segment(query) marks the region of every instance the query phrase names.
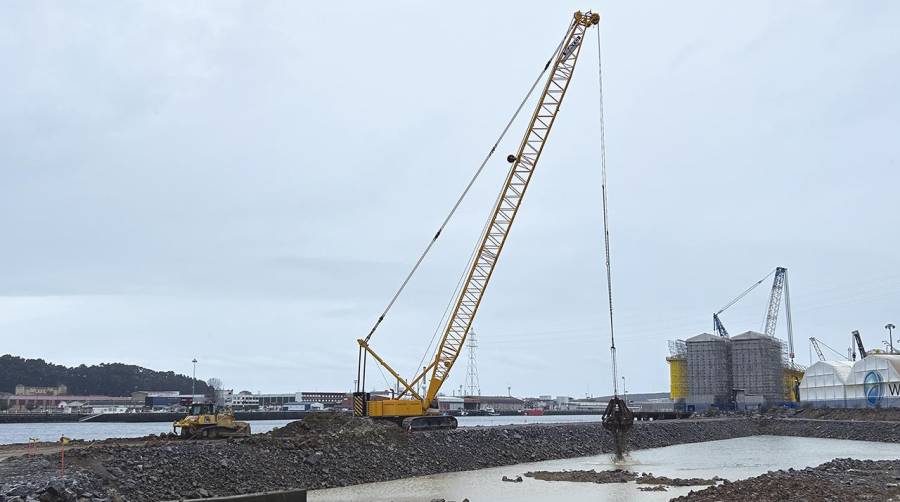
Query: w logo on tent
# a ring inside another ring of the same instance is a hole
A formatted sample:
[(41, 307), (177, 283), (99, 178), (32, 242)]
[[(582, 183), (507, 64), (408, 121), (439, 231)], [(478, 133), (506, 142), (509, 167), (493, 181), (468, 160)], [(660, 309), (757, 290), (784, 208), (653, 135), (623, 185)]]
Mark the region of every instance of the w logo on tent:
[(879, 373), (875, 371), (871, 371), (865, 376), (864, 383), (864, 391), (867, 403), (872, 406), (878, 405), (884, 396), (883, 380)]

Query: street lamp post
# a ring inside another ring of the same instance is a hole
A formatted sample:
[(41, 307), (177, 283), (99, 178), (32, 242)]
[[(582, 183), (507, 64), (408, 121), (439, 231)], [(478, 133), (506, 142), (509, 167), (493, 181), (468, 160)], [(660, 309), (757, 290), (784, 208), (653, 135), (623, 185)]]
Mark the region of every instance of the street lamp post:
[(623, 393), (626, 404), (627, 402), (627, 397), (626, 380), (624, 375), (620, 378), (622, 378), (623, 386)]
[(196, 372), (197, 359), (195, 357), (192, 361), (193, 365), (192, 389), (192, 401), (195, 394)]
[(890, 351), (893, 355), (894, 351), (892, 334), (892, 330), (896, 327), (893, 323), (889, 323), (885, 325), (885, 330), (886, 328), (889, 332), (890, 347)]

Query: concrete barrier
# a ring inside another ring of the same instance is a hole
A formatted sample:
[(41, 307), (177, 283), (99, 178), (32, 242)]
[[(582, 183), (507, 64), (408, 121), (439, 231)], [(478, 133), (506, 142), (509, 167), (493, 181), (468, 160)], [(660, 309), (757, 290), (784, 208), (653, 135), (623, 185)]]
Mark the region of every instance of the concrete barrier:
[(211, 501), (234, 502), (306, 502), (307, 498), (307, 490), (288, 490), (286, 491), (276, 491), (221, 497), (216, 497), (196, 499), (186, 499), (180, 502), (207, 502)]

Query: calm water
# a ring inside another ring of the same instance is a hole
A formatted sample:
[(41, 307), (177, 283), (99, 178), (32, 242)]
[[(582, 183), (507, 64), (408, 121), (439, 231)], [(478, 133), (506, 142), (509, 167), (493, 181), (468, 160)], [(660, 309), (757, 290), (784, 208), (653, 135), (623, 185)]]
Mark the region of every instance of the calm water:
[[(85, 422), (83, 423), (50, 423), (28, 424), (0, 424), (0, 444), (21, 443), (29, 442), (29, 438), (36, 438), (42, 441), (57, 441), (62, 436), (74, 439), (94, 440), (98, 439), (140, 437), (148, 435), (172, 432), (172, 422), (110, 423), (97, 423)], [(249, 422), (254, 433), (266, 432), (276, 427), (282, 427), (293, 420), (259, 420)]]
[[(572, 482), (549, 482), (525, 478), (522, 483), (501, 482), (502, 476), (516, 477), (530, 470), (570, 470), (583, 469), (608, 470), (617, 467), (608, 455), (541, 462), (455, 473), (450, 473), (310, 492), (310, 502), (327, 502), (352, 500), (408, 502), (419, 502), (439, 498), (458, 501), (467, 498), (473, 501), (595, 501), (627, 502), (632, 501), (664, 501), (689, 492), (692, 487), (670, 487), (667, 492), (640, 492), (634, 483), (600, 484)], [(770, 470), (815, 466), (837, 457), (851, 457), (861, 459), (900, 459), (900, 445), (871, 442), (789, 437), (758, 436), (752, 437), (635, 451), (628, 460), (619, 466), (630, 470), (674, 477), (697, 477), (710, 478), (716, 475), (732, 480), (755, 476)]]
[[(0, 424), (0, 444), (21, 443), (29, 442), (29, 438), (37, 438), (42, 441), (56, 441), (62, 436), (77, 439), (93, 440), (98, 439), (140, 437), (152, 434), (172, 432), (172, 424), (167, 422), (129, 423), (95, 423), (88, 422), (84, 423)], [(524, 424), (597, 421), (601, 418), (597, 415), (574, 415), (572, 416), (552, 416), (530, 417), (519, 416), (475, 417), (458, 417), (460, 427)], [(274, 428), (283, 426), (293, 420), (260, 420), (250, 422), (253, 433), (264, 433)]]

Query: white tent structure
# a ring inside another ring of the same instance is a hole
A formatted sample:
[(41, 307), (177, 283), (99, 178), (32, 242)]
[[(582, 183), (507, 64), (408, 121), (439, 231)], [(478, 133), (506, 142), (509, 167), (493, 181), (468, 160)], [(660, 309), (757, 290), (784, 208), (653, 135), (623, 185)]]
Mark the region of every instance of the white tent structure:
[(846, 407), (847, 393), (847, 384), (853, 368), (853, 363), (848, 361), (818, 361), (807, 368), (799, 385), (800, 397), (800, 402), (817, 407), (832, 407), (839, 408)]
[(853, 366), (850, 377), (847, 382), (847, 407), (900, 407), (900, 354), (884, 354), (874, 353), (856, 362)]
[(806, 371), (800, 385), (800, 402), (816, 407), (853, 408), (878, 407), (900, 407), (900, 354), (873, 353), (855, 363), (848, 361), (819, 361), (810, 366)]

